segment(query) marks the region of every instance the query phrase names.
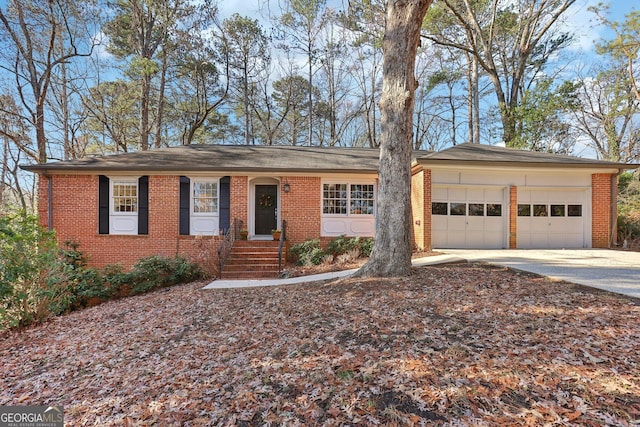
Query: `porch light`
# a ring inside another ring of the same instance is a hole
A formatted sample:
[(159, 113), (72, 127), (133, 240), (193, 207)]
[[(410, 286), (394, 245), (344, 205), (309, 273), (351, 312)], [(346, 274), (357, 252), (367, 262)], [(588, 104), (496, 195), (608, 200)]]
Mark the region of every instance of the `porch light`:
[(290, 191), (290, 185), (289, 183), (285, 183), (284, 186), (284, 191), (285, 193), (289, 193)]

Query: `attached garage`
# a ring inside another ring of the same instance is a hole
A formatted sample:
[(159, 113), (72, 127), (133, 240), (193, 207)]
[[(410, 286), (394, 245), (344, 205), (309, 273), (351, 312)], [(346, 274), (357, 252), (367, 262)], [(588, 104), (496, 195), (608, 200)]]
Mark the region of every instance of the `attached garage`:
[(507, 195), (505, 187), (450, 186), (434, 186), (432, 200), (432, 240), (434, 247), (441, 248), (505, 248), (508, 244), (506, 237), (508, 212), (507, 205)]
[(591, 238), (589, 231), (590, 220), (589, 216), (590, 208), (588, 201), (588, 188), (539, 188), (535, 189), (519, 189), (518, 193), (517, 216), (517, 248), (582, 248), (589, 247)]
[(457, 248), (480, 249), (522, 248), (526, 249), (610, 247), (614, 243), (616, 214), (615, 193), (618, 173), (636, 166), (605, 161), (473, 144), (462, 144), (434, 153), (418, 153), (412, 168), (412, 185), (417, 188), (422, 185), (425, 190), (412, 192), (412, 204), (416, 248), (449, 249)]

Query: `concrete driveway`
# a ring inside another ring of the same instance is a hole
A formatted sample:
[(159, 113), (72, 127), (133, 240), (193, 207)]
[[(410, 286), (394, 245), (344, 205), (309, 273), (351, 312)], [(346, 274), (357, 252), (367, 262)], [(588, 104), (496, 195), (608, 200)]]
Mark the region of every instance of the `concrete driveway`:
[(480, 261), (530, 272), (553, 278), (597, 288), (634, 297), (640, 298), (640, 252), (600, 249), (537, 250), (452, 250), (447, 249), (439, 251), (471, 261)]

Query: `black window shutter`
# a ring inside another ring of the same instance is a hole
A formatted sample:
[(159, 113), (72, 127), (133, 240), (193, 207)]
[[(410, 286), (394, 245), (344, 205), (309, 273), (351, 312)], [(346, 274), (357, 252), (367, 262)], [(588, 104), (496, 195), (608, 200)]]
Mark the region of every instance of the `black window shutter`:
[(230, 224), (230, 176), (226, 176), (220, 179), (219, 212), (219, 216), (220, 222), (219, 227), (221, 232), (225, 233), (229, 230)]
[(138, 187), (138, 235), (148, 235), (148, 219), (149, 211), (148, 192), (148, 188), (149, 176), (143, 176), (139, 178)]
[(109, 178), (103, 175), (99, 175), (99, 213), (98, 211), (99, 218), (99, 234), (109, 234), (109, 207), (110, 203), (109, 196), (110, 191)]
[(180, 178), (179, 214), (179, 235), (190, 235), (190, 181), (188, 177), (182, 176)]

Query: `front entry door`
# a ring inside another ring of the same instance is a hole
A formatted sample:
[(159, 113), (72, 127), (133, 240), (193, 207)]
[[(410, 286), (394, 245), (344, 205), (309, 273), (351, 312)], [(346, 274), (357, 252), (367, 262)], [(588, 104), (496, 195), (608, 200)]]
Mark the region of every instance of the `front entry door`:
[(277, 228), (277, 185), (255, 185), (255, 235), (270, 235), (272, 230)]

